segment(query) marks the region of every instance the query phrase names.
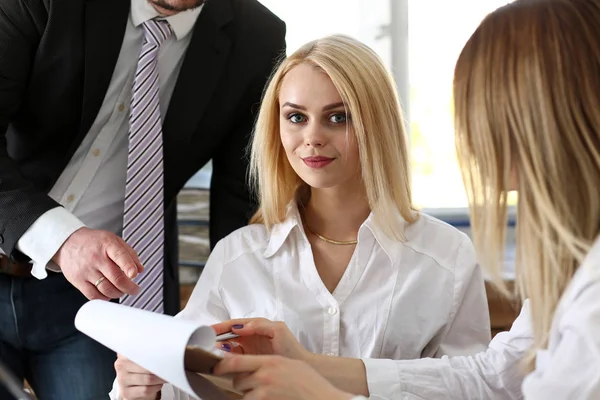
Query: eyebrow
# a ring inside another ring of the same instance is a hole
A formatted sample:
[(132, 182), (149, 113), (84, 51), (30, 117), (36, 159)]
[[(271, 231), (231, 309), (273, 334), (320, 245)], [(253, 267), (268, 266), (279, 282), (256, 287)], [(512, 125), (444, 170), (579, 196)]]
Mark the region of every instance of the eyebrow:
[[(334, 103), (324, 106), (321, 111), (326, 111), (334, 109), (345, 105), (344, 104), (343, 102), (336, 102), (338, 103)], [(297, 109), (307, 111), (306, 107), (289, 102), (285, 102), (282, 106), (282, 108), (287, 106), (290, 107)]]

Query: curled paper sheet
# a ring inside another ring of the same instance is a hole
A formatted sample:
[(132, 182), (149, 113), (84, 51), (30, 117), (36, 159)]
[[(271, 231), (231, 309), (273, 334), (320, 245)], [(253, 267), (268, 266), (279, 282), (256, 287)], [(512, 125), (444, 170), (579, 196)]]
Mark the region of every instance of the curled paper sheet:
[(192, 322), (101, 300), (92, 300), (82, 306), (75, 317), (75, 325), (78, 330), (105, 346), (129, 359), (193, 397), (218, 400), (222, 399), (239, 398), (233, 392), (228, 380), (204, 375), (209, 374), (211, 369), (221, 358), (212, 353), (216, 337), (213, 329), (208, 326), (200, 326)]

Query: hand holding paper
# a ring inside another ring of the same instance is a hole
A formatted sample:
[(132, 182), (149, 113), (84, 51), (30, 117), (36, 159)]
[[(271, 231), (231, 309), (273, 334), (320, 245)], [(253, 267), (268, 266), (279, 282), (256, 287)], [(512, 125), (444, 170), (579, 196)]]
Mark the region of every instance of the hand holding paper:
[(222, 358), (210, 352), (214, 350), (216, 334), (210, 326), (200, 326), (192, 322), (165, 315), (154, 313), (100, 300), (93, 300), (81, 307), (75, 319), (76, 328), (87, 335), (165, 381), (178, 388), (193, 398), (220, 399), (241, 398), (234, 395), (230, 380), (219, 379), (208, 376), (213, 368)]
[(131, 400), (155, 400), (158, 394), (161, 390), (165, 381), (141, 367), (125, 357), (119, 355), (115, 365), (115, 369), (117, 373), (117, 378), (119, 385), (119, 390), (120, 394), (124, 399)]

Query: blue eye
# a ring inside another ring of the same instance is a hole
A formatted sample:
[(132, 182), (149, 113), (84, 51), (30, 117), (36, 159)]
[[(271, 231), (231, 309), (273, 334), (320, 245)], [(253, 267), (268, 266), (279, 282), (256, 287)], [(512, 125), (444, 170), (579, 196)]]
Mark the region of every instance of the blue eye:
[(335, 124), (339, 124), (344, 123), (347, 121), (347, 117), (346, 114), (342, 113), (337, 113), (330, 116), (329, 121)]
[(289, 115), (288, 118), (289, 121), (295, 124), (302, 123), (306, 121), (306, 117), (304, 115), (296, 113)]

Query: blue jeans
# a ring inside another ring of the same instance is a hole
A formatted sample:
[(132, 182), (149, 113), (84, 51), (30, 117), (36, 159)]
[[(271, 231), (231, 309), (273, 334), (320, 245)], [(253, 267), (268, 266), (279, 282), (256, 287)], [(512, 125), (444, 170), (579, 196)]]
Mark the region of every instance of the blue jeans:
[[(40, 400), (107, 400), (115, 377), (114, 364), (116, 356), (113, 352), (76, 330), (74, 326), (74, 318), (79, 308), (88, 300), (61, 275), (49, 272), (49, 277), (41, 281), (34, 278), (18, 278), (0, 274), (0, 359), (20, 379), (26, 378)], [(0, 399), (14, 399), (4, 389), (0, 384)]]

